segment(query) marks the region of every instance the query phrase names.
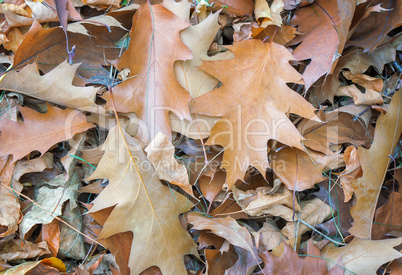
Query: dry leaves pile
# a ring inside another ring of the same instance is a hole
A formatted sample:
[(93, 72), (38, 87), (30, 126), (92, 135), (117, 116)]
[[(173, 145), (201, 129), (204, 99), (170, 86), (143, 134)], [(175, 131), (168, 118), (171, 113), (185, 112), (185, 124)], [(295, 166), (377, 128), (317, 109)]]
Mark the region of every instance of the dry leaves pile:
[(0, 0), (1, 81), (0, 118), (0, 274), (377, 274), (402, 274), (401, 188), (402, 178), (402, 96), (399, 90), (402, 70), (401, 1), (313, 0), (305, 1), (283, 0), (158, 1), (98, 0)]

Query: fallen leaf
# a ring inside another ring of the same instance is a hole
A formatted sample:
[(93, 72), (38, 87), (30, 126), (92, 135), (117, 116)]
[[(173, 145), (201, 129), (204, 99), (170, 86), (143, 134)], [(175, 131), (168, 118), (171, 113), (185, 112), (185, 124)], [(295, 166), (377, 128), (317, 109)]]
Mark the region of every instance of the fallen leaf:
[(345, 170), (342, 173), (340, 177), (340, 182), (342, 186), (344, 191), (345, 203), (349, 201), (352, 197), (354, 190), (352, 186), (351, 181), (362, 176), (362, 171), (358, 153), (357, 148), (353, 146), (346, 147), (344, 154), (344, 158), (346, 166)]
[(203, 60), (207, 61), (224, 60), (233, 58), (233, 54), (229, 51), (212, 56), (208, 56), (208, 50), (216, 35), (216, 34), (221, 27), (218, 22), (219, 16), (219, 11), (213, 14), (212, 13), (203, 21), (195, 26), (191, 26), (180, 32), (180, 37), (185, 45), (192, 51), (193, 58), (189, 60), (175, 62), (174, 66), (174, 70), (177, 80), (190, 94), (194, 98), (202, 95), (214, 89), (219, 84), (219, 80), (218, 80), (200, 68), (198, 67), (203, 64)]
[[(304, 191), (302, 190), (313, 188), (315, 184), (325, 180), (322, 173), (329, 169), (320, 161), (319, 157), (337, 158), (334, 156), (327, 156), (311, 151), (306, 152), (292, 147), (285, 146), (269, 152), (270, 165), (277, 175), (289, 190)], [(305, 173), (305, 171), (309, 171), (309, 173)]]
[(375, 0), (365, 4), (360, 8), (369, 8), (381, 4), (382, 9), (381, 12), (372, 13), (362, 20), (360, 21), (353, 34), (350, 38), (346, 46), (355, 46), (363, 48), (365, 52), (372, 51), (379, 45), (381, 44), (386, 36), (392, 29), (396, 28), (402, 24), (401, 18), (402, 16), (402, 11), (400, 3), (401, 2), (388, 0), (384, 1)]
[(301, 211), (299, 216), (295, 214), (295, 221), (289, 221), (286, 225), (281, 231), (288, 239), (292, 239), (295, 236), (299, 237), (311, 229), (303, 223), (298, 223), (297, 219), (301, 219), (308, 224), (313, 227), (321, 223), (327, 219), (332, 216), (333, 211), (330, 206), (317, 198), (312, 199), (304, 201), (300, 203)]
[(351, 213), (354, 220), (353, 227), (348, 230), (353, 235), (360, 238), (370, 238), (372, 231), (372, 223), (380, 190), (384, 180), (391, 158), (388, 156), (392, 154), (402, 132), (402, 114), (400, 110), (402, 103), (402, 97), (400, 92), (396, 92), (391, 101), (390, 105), (386, 114), (381, 114), (377, 121), (374, 136), (374, 140), (370, 149), (358, 148), (358, 152), (363, 172), (363, 176), (355, 180), (351, 181), (357, 200), (355, 204), (351, 209)]
[(392, 248), (397, 246), (402, 242), (402, 238), (382, 240), (366, 240), (355, 237), (348, 245), (341, 247), (336, 247), (328, 245), (321, 250), (321, 255), (331, 261), (327, 261), (327, 267), (332, 268), (337, 261), (341, 258), (341, 262), (345, 269), (345, 274), (352, 274), (351, 272), (358, 274), (375, 274), (379, 267), (385, 263), (402, 256), (402, 253)]
[(382, 71), (386, 63), (394, 62), (396, 53), (395, 47), (390, 43), (376, 49), (370, 53), (364, 53), (361, 51), (355, 50), (346, 54), (341, 57), (332, 73), (326, 77), (325, 82), (320, 87), (313, 87), (310, 89), (311, 95), (314, 101), (319, 103), (323, 102), (327, 99), (332, 102), (335, 94), (340, 86), (339, 76), (342, 71), (346, 69), (350, 70), (351, 73), (356, 74), (363, 73), (371, 66), (375, 67), (378, 71)]
[(165, 180), (174, 184), (180, 187), (187, 193), (194, 196), (192, 189), (192, 187), (189, 183), (189, 176), (186, 169), (183, 165), (179, 164), (175, 158), (175, 149), (171, 142), (163, 133), (159, 132), (156, 136), (151, 142), (145, 149), (148, 158), (155, 170), (159, 178)]
[(375, 213), (375, 218), (372, 231), (372, 239), (377, 240), (383, 239), (385, 235), (391, 231), (401, 231), (402, 223), (401, 218), (400, 220), (402, 208), (402, 197), (399, 192), (393, 191), (390, 195), (386, 204), (377, 209)]
[(81, 87), (73, 86), (72, 82), (80, 63), (71, 65), (66, 60), (44, 76), (41, 76), (36, 62), (27, 65), (20, 71), (13, 70), (6, 74), (0, 83), (0, 88), (4, 90), (12, 91), (20, 93), (44, 100), (53, 102), (57, 104), (84, 111), (99, 112), (101, 107), (95, 104), (96, 93), (97, 89), (93, 87)]
[[(132, 232), (135, 240), (132, 245), (129, 261), (129, 266), (132, 274), (137, 274), (149, 267), (155, 265), (161, 269), (162, 273), (171, 274), (186, 273), (182, 257), (186, 254), (197, 255), (196, 245), (186, 231), (181, 225), (178, 216), (192, 206), (191, 202), (184, 196), (171, 190), (167, 187), (161, 184), (153, 169), (141, 170), (143, 165), (151, 166), (146, 158), (138, 141), (128, 135), (120, 128), (115, 127), (110, 131), (105, 144), (107, 144), (105, 153), (94, 173), (87, 180), (106, 178), (110, 181), (108, 185), (93, 202), (95, 204), (88, 213), (93, 213), (106, 208), (114, 206), (114, 208), (104, 224), (103, 228), (98, 237), (104, 239), (116, 234), (128, 231)], [(122, 220), (122, 214), (128, 218)], [(156, 251), (154, 244), (159, 244)]]
[(298, 36), (290, 43), (295, 44), (300, 43), (293, 52), (294, 59), (302, 60), (311, 59), (311, 62), (303, 73), (303, 77), (306, 89), (310, 88), (312, 84), (322, 76), (330, 72), (337, 53), (339, 42), (336, 26), (341, 23), (339, 14), (337, 1), (330, 1), (320, 0), (315, 2), (311, 5), (297, 10), (290, 23), (293, 26), (298, 25), (297, 31), (302, 34)]
[(366, 89), (364, 94), (354, 85), (347, 85), (349, 86), (345, 86), (339, 87), (335, 94), (337, 96), (345, 96), (352, 97), (355, 104), (358, 105), (366, 105), (383, 104), (384, 102), (381, 94), (371, 89)]
[(300, 207), (296, 200), (294, 203), (293, 197), (293, 193), (283, 186), (274, 194), (269, 194), (270, 188), (264, 187), (259, 187), (255, 190), (251, 190), (244, 192), (240, 191), (242, 190), (232, 189), (237, 199), (238, 204), (241, 206), (245, 213), (252, 216), (260, 216), (268, 214), (274, 216), (278, 216), (286, 220), (291, 221), (293, 214), (293, 206), (295, 209), (295, 211), (300, 211)]
[(269, 218), (266, 218), (264, 223), (263, 224), (263, 225), (256, 234), (257, 235), (256, 239), (259, 240), (259, 248), (258, 246), (259, 251), (270, 250), (271, 250), (277, 246), (283, 241), (286, 241), (286, 237), (282, 235), (282, 234), (275, 221)]
[(212, 178), (205, 176), (201, 176), (198, 181), (198, 182), (201, 192), (208, 201), (211, 205), (212, 204), (217, 195), (222, 191), (224, 183), (225, 183), (226, 174), (223, 170), (219, 170), (214, 173), (214, 174)]
[(5, 186), (0, 185), (0, 237), (3, 238), (14, 233), (18, 230), (18, 224), (20, 216), (20, 210), (19, 199), (18, 195), (12, 193), (9, 189), (4, 187)]
[(371, 143), (373, 134), (373, 128), (369, 123), (371, 116), (371, 110), (366, 107), (368, 106), (357, 106), (350, 104), (329, 112), (325, 112), (318, 114), (323, 122), (318, 122), (305, 119), (298, 124), (298, 129), (305, 139), (303, 142), (304, 145), (316, 151), (321, 152), (327, 155), (331, 155), (333, 152), (331, 145), (351, 144), (356, 145), (362, 145), (366, 147), (369, 147)]
[[(244, 180), (244, 175), (249, 165), (254, 165), (263, 175), (268, 166), (266, 146), (269, 139), (275, 139), (285, 144), (302, 149), (300, 142), (302, 138), (286, 115), (287, 112), (294, 113), (307, 118), (317, 119), (314, 114), (314, 109), (304, 98), (287, 87), (286, 82), (299, 82), (300, 76), (288, 63), (292, 58), (291, 54), (282, 46), (275, 43), (266, 44), (258, 40), (249, 40), (240, 42), (228, 47), (235, 55), (234, 59), (210, 62), (206, 62), (200, 67), (221, 81), (223, 86), (195, 99), (191, 112), (222, 117), (212, 129), (207, 145), (219, 144), (225, 147), (222, 166), (227, 172), (226, 182), (230, 189), (238, 178)], [(244, 136), (240, 133), (244, 131), (249, 134)], [(245, 71), (244, 66), (251, 69)], [(281, 74), (276, 73), (281, 69)], [(279, 55), (282, 59), (276, 59)], [(253, 49), (252, 53), (248, 49)], [(276, 92), (281, 89), (281, 93)]]
[(360, 73), (354, 74), (349, 71), (343, 71), (342, 73), (346, 78), (359, 85), (367, 89), (370, 89), (375, 91), (380, 92), (383, 90), (383, 80), (378, 78), (372, 77), (368, 75), (362, 74)]
[(11, 154), (14, 156), (14, 162), (20, 159), (36, 149), (43, 154), (52, 146), (58, 142), (70, 139), (76, 134), (87, 130), (93, 127), (93, 124), (88, 123), (84, 115), (79, 111), (68, 109), (63, 110), (47, 104), (47, 112), (42, 114), (27, 107), (20, 106), (19, 109), (24, 119), (24, 122), (17, 122), (6, 119), (0, 120), (0, 127), (1, 131), (0, 142), (0, 156)]
[(305, 275), (312, 274), (321, 274), (338, 275), (342, 275), (344, 270), (338, 266), (335, 267), (329, 271), (327, 269), (327, 265), (325, 260), (321, 258), (321, 254), (319, 249), (310, 240), (308, 243), (307, 253), (306, 257), (302, 259), (288, 244), (284, 243), (284, 251), (280, 257), (276, 257), (267, 251), (264, 252), (259, 255), (261, 257), (265, 264), (263, 271), (267, 274), (301, 274)]
[(253, 241), (250, 232), (246, 228), (239, 225), (236, 220), (229, 217), (223, 218), (210, 218), (199, 213), (192, 212), (187, 215), (188, 222), (193, 225), (193, 229), (202, 230), (211, 230), (211, 232), (225, 239), (230, 243), (235, 246), (240, 247), (248, 251), (253, 254), (255, 258)]
[[(173, 65), (176, 60), (184, 60), (193, 58), (190, 50), (181, 42), (179, 32), (190, 25), (160, 5), (149, 6), (149, 4), (143, 4), (138, 10), (133, 18), (133, 25), (131, 31), (131, 40), (128, 48), (121, 58), (118, 67), (119, 71), (125, 68), (130, 68), (129, 78), (113, 88), (113, 95), (116, 109), (121, 112), (134, 112), (146, 123), (146, 129), (143, 129), (145, 136), (142, 140), (148, 143), (159, 131), (171, 138), (171, 131), (169, 123), (169, 112), (173, 112), (181, 119), (185, 118), (191, 120), (188, 108), (188, 103), (191, 98), (187, 91), (175, 80)], [(111, 107), (110, 94), (103, 96), (107, 101), (107, 108)]]
[(0, 260), (5, 261), (21, 260), (26, 259), (32, 258), (44, 255), (51, 253), (47, 246), (46, 242), (33, 243), (29, 241), (25, 240), (23, 241), (19, 239), (11, 239), (7, 240), (7, 238), (0, 240)]

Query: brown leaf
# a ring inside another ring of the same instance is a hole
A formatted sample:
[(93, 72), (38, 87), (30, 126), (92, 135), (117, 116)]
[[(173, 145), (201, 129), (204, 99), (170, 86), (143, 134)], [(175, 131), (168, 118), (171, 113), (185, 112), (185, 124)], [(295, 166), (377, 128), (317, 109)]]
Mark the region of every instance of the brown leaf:
[(355, 192), (357, 200), (356, 204), (351, 209), (351, 213), (354, 220), (354, 226), (348, 231), (354, 236), (362, 238), (370, 238), (372, 231), (372, 223), (379, 193), (382, 185), (391, 159), (390, 158), (402, 132), (402, 112), (399, 111), (402, 107), (402, 99), (401, 92), (396, 92), (393, 97), (386, 114), (381, 114), (377, 121), (374, 137), (374, 141), (369, 150), (359, 147), (358, 152), (363, 172), (363, 176), (351, 182), (353, 188)]
[(17, 231), (18, 229), (18, 223), (20, 219), (20, 208), (19, 199), (18, 195), (12, 193), (9, 189), (4, 187), (5, 186), (0, 185), (0, 237), (3, 238)]
[[(325, 165), (319, 161), (319, 157), (325, 157), (325, 155), (306, 150), (308, 153), (292, 147), (285, 146), (276, 150), (270, 150), (269, 155), (271, 160), (270, 165), (275, 172), (275, 173), (287, 187), (291, 190), (301, 191), (307, 189), (313, 188), (315, 184), (324, 181), (323, 172), (328, 169)], [(335, 158), (335, 156), (327, 156), (330, 158)], [(310, 171), (307, 174), (306, 171)], [(316, 159), (317, 156), (318, 162)]]
[(252, 0), (244, 0), (240, 1), (234, 0), (219, 0), (215, 3), (214, 8), (219, 9), (225, 7), (224, 11), (225, 11), (230, 15), (241, 15), (239, 16), (247, 15), (251, 15), (254, 10), (254, 4)]
[(68, 108), (64, 110), (48, 105), (46, 114), (42, 114), (27, 107), (18, 107), (24, 119), (24, 122), (17, 122), (6, 119), (0, 121), (1, 136), (0, 137), (0, 156), (11, 154), (14, 156), (14, 161), (21, 159), (32, 151), (37, 150), (43, 154), (52, 146), (57, 143), (72, 138), (74, 134), (83, 132), (95, 125), (88, 123), (84, 115), (78, 111), (74, 110)]
[(357, 274), (376, 274), (376, 272), (381, 265), (394, 259), (401, 257), (402, 253), (392, 248), (402, 243), (402, 238), (375, 241), (371, 240), (366, 240), (355, 237), (348, 245), (341, 247), (335, 247), (332, 245), (328, 245), (321, 250), (322, 256), (330, 260), (327, 263), (328, 268), (333, 267), (336, 262), (341, 259), (342, 266), (344, 266), (345, 270)]
[(55, 218), (51, 223), (42, 225), (41, 236), (40, 241), (45, 241), (48, 245), (52, 257), (56, 257), (59, 249), (60, 239), (59, 237), (60, 235), (59, 221)]
[(288, 244), (284, 243), (285, 250), (279, 258), (266, 251), (259, 255), (265, 264), (263, 271), (267, 274), (301, 274), (305, 275), (314, 274), (320, 274), (339, 275), (343, 274), (343, 269), (338, 267), (334, 268), (328, 272), (327, 267), (326, 261), (321, 258), (321, 254), (319, 249), (310, 241), (308, 242), (307, 255), (303, 260), (299, 256)]
[(13, 239), (9, 240), (3, 239), (0, 242), (0, 260), (5, 261), (9, 261), (25, 259), (32, 258), (44, 255), (51, 253), (47, 246), (46, 242), (42, 242), (35, 244), (30, 242), (26, 240), (23, 241), (18, 239)]
[(337, 96), (345, 96), (352, 97), (355, 104), (358, 105), (366, 105), (381, 104), (384, 102), (381, 94), (371, 89), (366, 89), (364, 94), (354, 85), (347, 85), (349, 86), (345, 86), (339, 87), (335, 94)]
[(330, 156), (333, 152), (331, 145), (351, 144), (358, 145), (362, 145), (367, 147), (371, 144), (373, 127), (369, 123), (371, 116), (371, 111), (365, 106), (357, 106), (350, 104), (329, 112), (324, 112), (319, 115), (323, 122), (318, 122), (305, 119), (298, 125), (298, 129), (305, 139), (303, 143), (305, 146), (320, 152)]
[(301, 60), (311, 59), (311, 62), (303, 73), (303, 77), (306, 89), (310, 88), (311, 85), (322, 76), (330, 73), (339, 42), (339, 38), (335, 26), (341, 23), (339, 14), (337, 1), (330, 1), (320, 0), (314, 2), (312, 5), (296, 10), (295, 14), (290, 23), (293, 26), (298, 25), (297, 31), (303, 34), (295, 38), (291, 43), (294, 44), (301, 42), (293, 52), (294, 58)]
[[(185, 118), (191, 120), (188, 108), (188, 103), (191, 99), (190, 94), (176, 81), (173, 69), (173, 65), (176, 60), (192, 59), (191, 51), (181, 42), (179, 32), (190, 25), (160, 5), (155, 5), (150, 8), (149, 4), (144, 4), (138, 10), (133, 18), (133, 25), (130, 32), (131, 38), (128, 49), (122, 56), (118, 65), (118, 69), (130, 68), (129, 79), (124, 81), (113, 89), (114, 98), (116, 109), (121, 112), (135, 112), (145, 123), (147, 127), (143, 130), (145, 135), (142, 140), (148, 143), (159, 131), (171, 139), (171, 131), (169, 121), (169, 112), (173, 112), (181, 119)], [(106, 93), (105, 98), (108, 102), (106, 108), (111, 106), (110, 95)]]
[(376, 210), (375, 215), (375, 223), (373, 224), (372, 237), (373, 240), (383, 239), (385, 234), (389, 233), (391, 231), (401, 231), (402, 223), (401, 217), (402, 215), (402, 197), (400, 193), (393, 191), (390, 195), (387, 203)]
[(345, 170), (342, 173), (340, 177), (340, 182), (342, 186), (344, 191), (345, 203), (349, 201), (352, 197), (354, 190), (352, 186), (351, 181), (362, 176), (362, 171), (358, 153), (357, 148), (353, 146), (346, 147), (344, 154), (344, 158), (346, 166)]
[[(94, 76), (109, 78), (109, 71), (104, 69), (101, 65), (105, 65), (104, 60), (111, 60), (117, 58), (120, 52), (120, 48), (116, 47), (114, 43), (120, 40), (127, 31), (121, 28), (112, 28), (110, 34), (106, 27), (93, 24), (86, 24), (86, 30), (89, 34), (75, 33), (68, 32), (69, 44), (76, 46), (75, 53), (74, 62), (83, 62), (78, 74), (87, 79)], [(15, 54), (14, 61), (14, 66), (19, 67), (32, 59), (38, 59), (38, 65), (40, 70), (46, 74), (55, 68), (54, 64), (60, 64), (65, 61), (68, 57), (65, 44), (66, 38), (62, 28), (55, 28), (43, 29), (40, 24), (35, 21), (32, 25), (25, 38)], [(133, 11), (126, 11), (117, 14), (113, 13), (114, 17), (121, 22), (129, 21), (132, 17)], [(74, 80), (74, 84), (82, 84), (83, 87), (87, 82), (79, 77)]]
[[(287, 63), (293, 58), (285, 47), (275, 43), (266, 44), (258, 40), (249, 40), (240, 42), (228, 47), (235, 55), (234, 59), (221, 61), (205, 62), (201, 68), (220, 80), (223, 86), (195, 99), (193, 105), (192, 112), (215, 116), (221, 116), (221, 120), (214, 126), (207, 144), (219, 144), (227, 148), (224, 153), (222, 166), (227, 172), (226, 182), (230, 189), (238, 178), (244, 180), (244, 175), (249, 165), (254, 165), (263, 175), (268, 165), (267, 160), (266, 145), (269, 139), (275, 139), (285, 144), (302, 149), (300, 143), (302, 138), (286, 115), (288, 112), (312, 119), (317, 119), (314, 114), (314, 109), (304, 98), (287, 87), (286, 82), (298, 82), (301, 76)], [(246, 131), (246, 134), (237, 134)], [(275, 58), (281, 55), (281, 59)], [(250, 69), (244, 71), (244, 67)], [(280, 70), (281, 74), (276, 73)]]
[(395, 48), (390, 42), (370, 53), (364, 53), (361, 51), (355, 50), (343, 55), (333, 71), (329, 76), (327, 76), (323, 85), (319, 87), (314, 87), (310, 90), (315, 103), (317, 101), (321, 103), (328, 99), (328, 100), (333, 101), (334, 96), (340, 86), (339, 75), (345, 69), (349, 69), (354, 74), (364, 73), (370, 66), (376, 67), (378, 71), (382, 71), (385, 64), (394, 61), (396, 53)]
[(225, 181), (226, 175), (225, 171), (219, 170), (214, 173), (214, 174), (212, 178), (205, 176), (201, 176), (199, 180), (198, 181), (201, 192), (206, 199), (212, 204), (215, 198), (222, 190), (223, 185)]
[(360, 21), (353, 34), (350, 38), (346, 46), (355, 46), (363, 48), (364, 52), (373, 51), (376, 47), (382, 43), (388, 32), (402, 24), (401, 17), (402, 19), (402, 10), (400, 1), (382, 0), (374, 0), (360, 6), (360, 10), (368, 9), (377, 5), (381, 4), (382, 9), (381, 12), (372, 13), (362, 20)]
[[(172, 190), (161, 184), (145, 155), (142, 150), (139, 142), (127, 134), (121, 129), (115, 127), (110, 131), (106, 141), (106, 151), (96, 170), (87, 180), (102, 178), (109, 178), (109, 184), (93, 202), (95, 204), (88, 213), (93, 213), (103, 209), (115, 206), (105, 223), (99, 235), (99, 239), (104, 239), (116, 234), (131, 231), (134, 239), (131, 249), (129, 264), (132, 273), (137, 274), (149, 267), (155, 265), (159, 267), (163, 273), (171, 274), (178, 273), (186, 273), (182, 257), (186, 254), (197, 255), (196, 245), (186, 231), (181, 225), (178, 216), (193, 205), (186, 197), (178, 193), (172, 194)], [(158, 249), (155, 249), (155, 244), (158, 244)], [(144, 166), (150, 169), (144, 170)]]

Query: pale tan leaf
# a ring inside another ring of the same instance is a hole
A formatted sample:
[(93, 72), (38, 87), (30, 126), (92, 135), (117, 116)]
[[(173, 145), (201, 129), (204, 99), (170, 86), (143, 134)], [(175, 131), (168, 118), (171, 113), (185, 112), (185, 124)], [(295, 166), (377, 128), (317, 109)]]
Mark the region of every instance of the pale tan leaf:
[(366, 240), (355, 237), (348, 245), (341, 247), (335, 247), (332, 245), (327, 245), (321, 252), (322, 256), (330, 260), (331, 261), (327, 261), (327, 267), (331, 269), (341, 256), (341, 262), (345, 269), (345, 274), (353, 274), (349, 272), (353, 272), (356, 274), (375, 275), (379, 267), (385, 263), (402, 256), (402, 254), (393, 248), (394, 247), (402, 243), (402, 238), (382, 240)]
[(350, 233), (359, 238), (371, 238), (372, 224), (379, 194), (391, 159), (389, 156), (393, 154), (396, 145), (402, 132), (402, 100), (401, 91), (395, 93), (386, 114), (383, 114), (378, 118), (375, 130), (374, 140), (369, 150), (358, 147), (358, 152), (363, 172), (363, 176), (351, 182), (356, 195), (357, 201), (351, 209), (351, 213), (354, 220), (354, 224), (349, 230)]
[(194, 196), (192, 189), (192, 187), (189, 182), (189, 178), (188, 173), (186, 167), (178, 163), (175, 157), (175, 148), (171, 142), (163, 133), (159, 132), (149, 145), (145, 149), (146, 154), (147, 152), (147, 157), (152, 164), (159, 178), (167, 181), (179, 186), (187, 193)]
[(6, 74), (0, 83), (0, 88), (6, 90), (20, 93), (44, 100), (53, 102), (57, 104), (80, 110), (95, 112), (99, 112), (102, 108), (94, 103), (97, 89), (93, 87), (81, 87), (73, 86), (72, 82), (77, 70), (81, 63), (70, 65), (66, 60), (50, 72), (42, 76), (40, 75), (37, 64), (36, 62), (27, 65), (20, 71), (13, 70)]
[(305, 222), (314, 227), (316, 225), (320, 224), (331, 216), (333, 211), (330, 206), (325, 203), (317, 198), (313, 198), (315, 199), (305, 201), (300, 204), (301, 208), (300, 217), (295, 213), (295, 221), (289, 221), (286, 225), (282, 230), (283, 234), (290, 239), (295, 236), (299, 237), (311, 229), (305, 225), (297, 222), (298, 217)]
[(252, 238), (250, 232), (246, 228), (239, 225), (235, 219), (229, 217), (223, 218), (210, 218), (199, 213), (192, 212), (187, 215), (188, 222), (194, 226), (193, 228), (199, 230), (211, 230), (215, 234), (227, 240), (231, 244), (242, 248), (254, 254), (253, 246), (254, 247)]
[(99, 235), (100, 240), (122, 232), (131, 231), (134, 237), (129, 258), (129, 266), (132, 274), (138, 274), (151, 266), (158, 266), (164, 274), (182, 274), (186, 273), (183, 258), (185, 254), (198, 255), (195, 243), (180, 223), (179, 215), (192, 207), (192, 203), (184, 196), (161, 184), (153, 168), (143, 152), (139, 141), (130, 136), (122, 129), (115, 127), (110, 131), (106, 141), (106, 148), (105, 153), (94, 173), (87, 180), (105, 178), (109, 179), (109, 184), (93, 202), (94, 206), (90, 209), (90, 213), (114, 206), (114, 208), (104, 224), (103, 228)]

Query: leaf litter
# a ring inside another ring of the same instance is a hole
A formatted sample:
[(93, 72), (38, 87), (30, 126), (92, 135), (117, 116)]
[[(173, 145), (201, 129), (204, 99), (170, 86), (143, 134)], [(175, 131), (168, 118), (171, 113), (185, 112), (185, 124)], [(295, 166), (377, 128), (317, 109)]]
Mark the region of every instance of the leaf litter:
[(216, 2), (159, 0), (143, 1), (10, 0), (0, 4), (1, 77), (0, 82), (0, 274), (343, 274), (398, 274), (402, 239), (399, 210), (402, 206), (400, 193), (402, 156), (401, 77), (400, 3), (396, 1), (355, 1), (226, 0)]

